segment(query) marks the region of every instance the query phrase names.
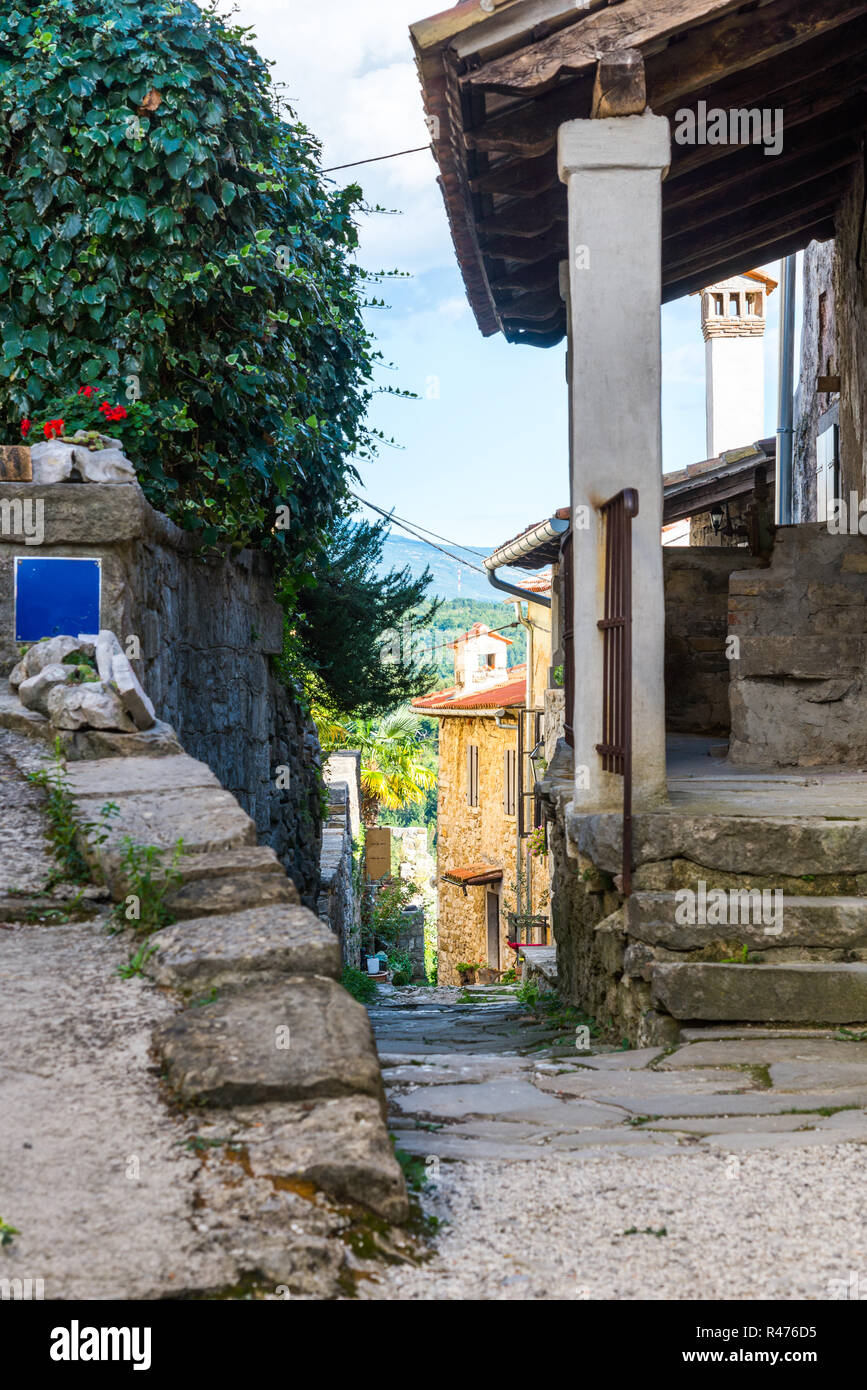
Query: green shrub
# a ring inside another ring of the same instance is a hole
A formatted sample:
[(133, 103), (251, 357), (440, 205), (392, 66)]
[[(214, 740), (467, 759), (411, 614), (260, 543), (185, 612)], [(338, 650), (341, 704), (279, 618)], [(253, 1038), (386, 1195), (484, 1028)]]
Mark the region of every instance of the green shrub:
[[(322, 180), (317, 141), (284, 105), (246, 29), (189, 0), (49, 0), (29, 6), (0, 0), (0, 424), (8, 440), (18, 439), (24, 418), (43, 420), (47, 409), (82, 386), (96, 386), (128, 413), (108, 423), (107, 432), (128, 444), (148, 498), (208, 543), (259, 541), (291, 560), (307, 554), (344, 505), (350, 457), (367, 458), (375, 444), (364, 423), (375, 357), (362, 317), (367, 277), (353, 259), (361, 191)], [(299, 589), (308, 578), (298, 565), (293, 570)]]
[(375, 983), (369, 975), (359, 969), (349, 966), (345, 966), (341, 976), (341, 983), (348, 993), (361, 1003), (366, 1005), (374, 999), (377, 993), (377, 988)]

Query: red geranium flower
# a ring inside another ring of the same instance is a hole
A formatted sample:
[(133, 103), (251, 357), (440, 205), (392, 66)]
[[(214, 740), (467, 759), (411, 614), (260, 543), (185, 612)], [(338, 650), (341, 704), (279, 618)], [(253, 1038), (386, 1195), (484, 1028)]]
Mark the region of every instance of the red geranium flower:
[(43, 430), (46, 439), (59, 436), (63, 433), (65, 423), (63, 419), (55, 419), (45, 423)]
[(97, 388), (93, 384), (79, 387), (78, 393), (79, 395), (83, 394), (88, 399), (97, 392)]
[(28, 418), (24, 418), (21, 423), (21, 433), (22, 437), (26, 437), (32, 425), (32, 421)]

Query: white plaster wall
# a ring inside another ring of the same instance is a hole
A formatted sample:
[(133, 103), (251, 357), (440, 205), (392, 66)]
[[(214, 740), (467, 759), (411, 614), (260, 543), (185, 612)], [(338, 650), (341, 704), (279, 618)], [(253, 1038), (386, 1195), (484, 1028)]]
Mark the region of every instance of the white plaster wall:
[(764, 355), (763, 338), (757, 335), (742, 337), (712, 337), (706, 341), (707, 405), (707, 457), (718, 457), (723, 451), (742, 447), (764, 437)]

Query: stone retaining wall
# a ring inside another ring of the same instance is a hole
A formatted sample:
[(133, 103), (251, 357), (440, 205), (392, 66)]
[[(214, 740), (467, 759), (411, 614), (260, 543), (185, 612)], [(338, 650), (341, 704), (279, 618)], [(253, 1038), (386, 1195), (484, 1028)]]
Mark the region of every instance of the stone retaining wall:
[(740, 659), (731, 662), (732, 739), (730, 761), (772, 767), (841, 764), (863, 765), (867, 757), (867, 535), (830, 535), (824, 522), (783, 528), (778, 532), (770, 568), (732, 575), (729, 630), (740, 639)]
[[(150, 934), (143, 973), (177, 1000), (177, 1013), (153, 1035), (154, 1054), (170, 1092), (195, 1118), (202, 1162), (191, 1193), (197, 1231), (226, 1257), (233, 1284), (272, 1292), (282, 1284), (291, 1296), (333, 1298), (352, 1291), (354, 1276), (376, 1267), (350, 1252), (353, 1240), (396, 1254), (404, 1236), (387, 1229), (408, 1216), (406, 1189), (387, 1134), (383, 1085), (367, 1011), (339, 986), (341, 947), (333, 932), (302, 905), (272, 848), (257, 844), (256, 824), (205, 763), (182, 753), (170, 728), (159, 741), (146, 734), (102, 734), (101, 755), (68, 763), (67, 782), (81, 823), (99, 823), (106, 801), (117, 807), (98, 843), (79, 836), (82, 850), (118, 902), (142, 904), (143, 886), (131, 875), (126, 848), (129, 842), (162, 850), (167, 858), (182, 840), (178, 882), (165, 900), (177, 922)], [(44, 716), (24, 709), (7, 687), (0, 694), (0, 724), (45, 740)], [(130, 929), (130, 954), (145, 943)]]
[(729, 578), (734, 571), (753, 569), (760, 564), (745, 549), (692, 547), (664, 547), (663, 552), (666, 627), (665, 645), (666, 727), (671, 732), (725, 735), (730, 729), (729, 692), (729, 664), (725, 651), (728, 628)]
[(270, 845), (297, 885), (304, 901), (312, 907), (317, 897), (321, 837), (320, 752), (315, 729), (292, 694), (274, 676), (271, 659), (282, 650), (282, 614), (273, 597), (269, 562), (249, 551), (231, 559), (197, 559), (192, 538), (151, 508), (137, 484), (0, 484), (0, 501), (30, 500), (44, 507), (44, 542), (25, 549), (23, 536), (0, 533), (0, 675), (6, 675), (18, 657), (13, 638), (14, 556), (95, 556), (102, 564), (101, 626), (115, 631), (124, 643), (137, 637), (141, 654), (132, 664), (153, 701), (159, 718), (174, 726), (187, 752), (206, 762), (254, 820), (259, 841)]

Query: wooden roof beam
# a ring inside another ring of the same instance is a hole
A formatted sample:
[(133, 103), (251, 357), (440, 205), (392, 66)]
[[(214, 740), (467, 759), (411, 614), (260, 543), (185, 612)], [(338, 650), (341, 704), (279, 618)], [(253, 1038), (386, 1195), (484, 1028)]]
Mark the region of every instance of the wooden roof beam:
[(750, 179), (741, 178), (741, 184), (735, 189), (720, 190), (712, 184), (702, 201), (677, 209), (663, 208), (663, 242), (687, 234), (695, 234), (697, 229), (719, 221), (728, 213), (743, 219), (751, 208), (766, 202), (784, 206), (797, 191), (799, 204), (803, 196), (810, 197), (809, 187), (816, 182), (833, 182), (838, 189), (846, 179), (842, 172), (860, 158), (860, 144), (855, 138), (841, 141), (838, 148), (824, 148), (813, 152), (799, 164), (778, 168), (760, 167)]
[(783, 172), (793, 170), (788, 176), (797, 180), (800, 167), (833, 155), (838, 145), (859, 148), (862, 116), (867, 116), (867, 100), (862, 99), (850, 109), (845, 108), (829, 113), (819, 120), (799, 126), (787, 141), (781, 154), (769, 160), (753, 147), (741, 147), (734, 151), (724, 167), (714, 168), (710, 179), (703, 165), (685, 177), (666, 179), (663, 191), (664, 210), (670, 212), (701, 203), (710, 197), (735, 195), (739, 202), (741, 193), (755, 176), (763, 172), (768, 178), (783, 177)]
[(589, 74), (594, 71), (600, 54), (618, 48), (640, 48), (645, 51), (690, 27), (736, 10), (743, 0), (667, 0), (664, 5), (652, 0), (625, 0), (621, 5), (589, 14), (578, 13), (573, 23), (536, 43), (526, 45), (518, 51), (481, 65), (465, 79), (471, 85), (507, 94), (539, 96), (549, 90), (564, 77)]
[[(654, 111), (663, 113), (675, 103), (704, 97), (724, 106), (756, 105), (764, 95), (764, 75), (754, 70), (850, 22), (867, 16), (866, 0), (774, 0), (766, 8), (735, 16), (699, 31), (660, 54), (645, 58), (648, 103)], [(587, 75), (574, 82), (563, 83), (545, 96), (507, 108), (464, 134), (468, 145), (479, 150), (508, 152), (525, 158), (540, 157), (555, 147), (559, 125), (568, 120), (590, 116), (594, 86)], [(737, 75), (739, 83), (726, 91), (705, 91)], [(853, 79), (855, 75), (849, 53), (843, 53)], [(802, 78), (791, 91), (805, 91)], [(795, 115), (786, 111), (786, 123), (794, 124)], [(803, 107), (809, 99), (802, 95), (799, 105)], [(858, 74), (863, 82), (862, 63)]]
[(662, 299), (664, 303), (683, 297), (718, 281), (743, 272), (758, 265), (784, 258), (801, 250), (813, 240), (827, 240), (835, 235), (834, 216), (819, 213), (815, 221), (804, 220), (804, 224), (787, 230), (776, 240), (767, 240), (773, 234), (766, 231), (753, 238), (746, 236), (742, 247), (717, 261), (710, 255), (698, 257), (688, 265), (680, 265), (675, 275), (663, 268), (663, 288)]
[(826, 215), (833, 215), (840, 191), (838, 175), (837, 185), (832, 178), (824, 186), (820, 179), (810, 185), (812, 192), (807, 202), (785, 211), (776, 203), (759, 219), (743, 216), (738, 210), (708, 227), (706, 236), (697, 238), (692, 230), (671, 238), (663, 247), (663, 267), (667, 276), (678, 273), (683, 266), (689, 266), (697, 259), (721, 259), (727, 254), (736, 254), (740, 245), (764, 235), (770, 240)]

